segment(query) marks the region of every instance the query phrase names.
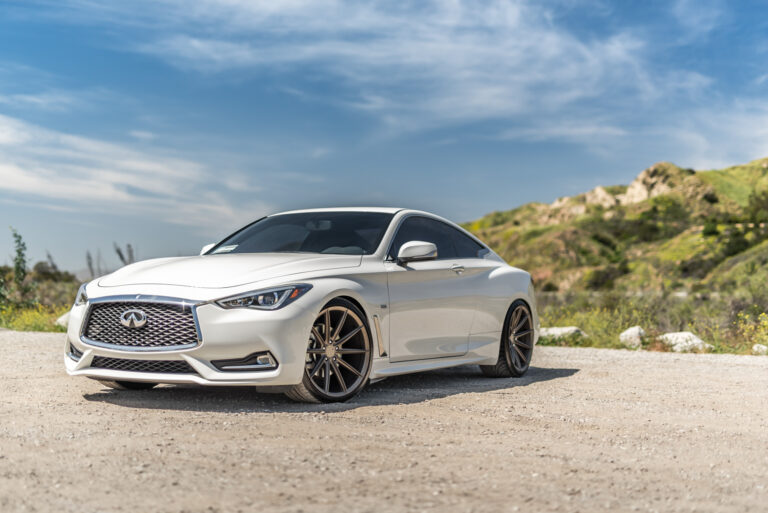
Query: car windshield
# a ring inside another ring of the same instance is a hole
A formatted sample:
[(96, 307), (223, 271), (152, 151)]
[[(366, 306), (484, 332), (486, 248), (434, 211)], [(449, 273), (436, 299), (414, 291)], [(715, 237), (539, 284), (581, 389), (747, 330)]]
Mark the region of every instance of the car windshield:
[(363, 255), (373, 253), (378, 246), (394, 214), (370, 212), (311, 212), (309, 213), (281, 214), (264, 218), (248, 226), (216, 245), (208, 254), (239, 253), (291, 252)]

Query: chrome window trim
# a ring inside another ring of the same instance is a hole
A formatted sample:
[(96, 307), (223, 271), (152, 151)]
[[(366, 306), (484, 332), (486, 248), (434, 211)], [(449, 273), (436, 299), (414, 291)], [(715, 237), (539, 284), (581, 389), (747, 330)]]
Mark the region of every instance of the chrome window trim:
[[(96, 298), (89, 298), (86, 304), (87, 310), (80, 328), (80, 339), (84, 344), (118, 351), (143, 353), (150, 352), (174, 352), (199, 347), (203, 342), (197, 311), (197, 307), (208, 302), (193, 301), (181, 298), (149, 295), (116, 295)], [(121, 303), (119, 302), (130, 303), (136, 302), (170, 304), (191, 308), (197, 336), (197, 342), (193, 344), (187, 344), (175, 346), (157, 347), (137, 347), (112, 344), (91, 340), (84, 335), (90, 318), (91, 310), (91, 305), (102, 303)]]

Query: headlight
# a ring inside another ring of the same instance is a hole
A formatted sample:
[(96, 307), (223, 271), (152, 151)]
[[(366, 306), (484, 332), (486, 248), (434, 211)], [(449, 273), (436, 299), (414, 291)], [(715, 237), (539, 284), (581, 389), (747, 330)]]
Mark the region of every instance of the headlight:
[(88, 295), (87, 297), (86, 289), (87, 283), (82, 285), (81, 285), (79, 289), (75, 299), (74, 306), (81, 306), (86, 304), (88, 300)]
[(283, 307), (297, 299), (311, 289), (311, 285), (302, 284), (268, 289), (246, 293), (216, 301), (216, 304), (226, 309), (239, 308), (250, 308), (266, 310), (274, 310)]

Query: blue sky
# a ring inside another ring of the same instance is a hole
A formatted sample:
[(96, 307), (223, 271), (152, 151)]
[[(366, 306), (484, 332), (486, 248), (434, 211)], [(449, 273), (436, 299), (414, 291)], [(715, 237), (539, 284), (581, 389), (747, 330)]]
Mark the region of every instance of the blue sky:
[(7, 1), (0, 2), (0, 262), (11, 262), (11, 237), (4, 227), (12, 224), (26, 237), (33, 261), (51, 252), (62, 268), (83, 269), (85, 249), (101, 252), (106, 267), (117, 267), (111, 243), (133, 243), (140, 258), (191, 253), (263, 214), (283, 209), (335, 205), (396, 205), (430, 210), (460, 222), (532, 201), (548, 202), (604, 184), (628, 183), (640, 170), (662, 159), (700, 170), (768, 157), (768, 6), (762, 1), (729, 2), (712, 0), (613, 2), (597, 0), (511, 1), (171, 0), (108, 2), (99, 0)]

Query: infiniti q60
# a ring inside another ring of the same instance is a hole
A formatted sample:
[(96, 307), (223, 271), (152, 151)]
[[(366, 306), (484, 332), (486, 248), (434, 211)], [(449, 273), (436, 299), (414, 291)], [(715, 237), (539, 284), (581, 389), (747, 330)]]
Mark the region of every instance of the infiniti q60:
[(218, 243), (204, 247), (199, 256), (154, 259), (132, 264), (82, 286), (70, 314), (64, 360), (69, 375), (90, 377), (116, 389), (150, 389), (158, 384), (245, 385), (285, 393), (294, 400), (315, 402), (347, 401), (370, 383), (390, 376), (461, 365), (477, 364), (485, 375), (493, 377), (520, 377), (528, 370), (539, 331), (531, 278), (527, 272), (510, 266), (477, 238), (454, 223), (425, 212), (391, 208), (340, 208), (296, 211), (270, 215), (248, 225)]

